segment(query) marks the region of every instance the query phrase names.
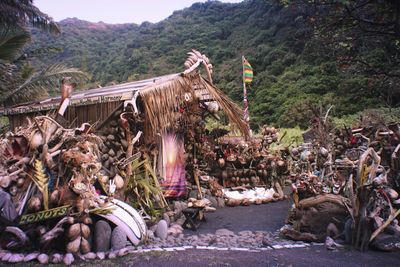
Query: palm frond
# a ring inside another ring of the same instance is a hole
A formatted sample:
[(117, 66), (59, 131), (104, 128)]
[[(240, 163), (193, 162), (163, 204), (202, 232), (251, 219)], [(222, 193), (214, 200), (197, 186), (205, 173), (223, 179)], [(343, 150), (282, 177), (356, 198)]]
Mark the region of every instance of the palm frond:
[(73, 82), (79, 82), (88, 78), (87, 74), (75, 68), (70, 68), (65, 66), (61, 64), (55, 64), (49, 66), (43, 70), (35, 73), (28, 78), (24, 83), (10, 93), (6, 99), (7, 103), (11, 104), (34, 99), (34, 96), (46, 96), (50, 90), (55, 88), (59, 88), (60, 80), (66, 77), (71, 77)]
[(131, 163), (133, 172), (132, 176), (127, 177), (127, 186), (125, 192), (125, 196), (135, 200), (134, 201), (136, 206), (144, 208), (147, 214), (150, 214), (153, 218), (157, 217), (159, 213), (153, 202), (156, 201), (158, 208), (164, 208), (167, 204), (162, 194), (162, 189), (158, 182), (156, 175), (148, 159), (141, 161), (138, 158)]
[(0, 60), (4, 60), (9, 61), (13, 60), (21, 51), (25, 44), (27, 44), (30, 40), (30, 33), (25, 30), (19, 27), (5, 27), (0, 29)]

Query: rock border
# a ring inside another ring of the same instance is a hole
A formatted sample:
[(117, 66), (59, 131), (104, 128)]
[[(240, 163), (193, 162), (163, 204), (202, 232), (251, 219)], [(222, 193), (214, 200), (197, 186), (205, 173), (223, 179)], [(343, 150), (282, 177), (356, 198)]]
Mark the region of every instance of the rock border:
[[(60, 263), (62, 262), (66, 265), (70, 265), (77, 259), (84, 261), (92, 260), (115, 259), (113, 258), (122, 257), (130, 254), (154, 252), (168, 252), (183, 251), (192, 249), (205, 250), (232, 251), (255, 252), (255, 253), (264, 251), (284, 249), (291, 249), (309, 247), (313, 245), (322, 245), (324, 244), (314, 243), (311, 244), (305, 243), (295, 244), (273, 245), (266, 247), (255, 248), (237, 247), (226, 247), (204, 246), (188, 246), (157, 248), (148, 248), (134, 247), (132, 246), (123, 248), (117, 251), (101, 252), (96, 253), (90, 252), (84, 255), (79, 255), (81, 254), (74, 255), (70, 253), (63, 254), (57, 253), (46, 255), (48, 254), (42, 254), (35, 252), (25, 254), (21, 253), (13, 253), (9, 251), (3, 250), (0, 251), (0, 261), (9, 263), (28, 262), (36, 260), (41, 264), (54, 263)], [(46, 258), (46, 262), (38, 258), (41, 256)]]

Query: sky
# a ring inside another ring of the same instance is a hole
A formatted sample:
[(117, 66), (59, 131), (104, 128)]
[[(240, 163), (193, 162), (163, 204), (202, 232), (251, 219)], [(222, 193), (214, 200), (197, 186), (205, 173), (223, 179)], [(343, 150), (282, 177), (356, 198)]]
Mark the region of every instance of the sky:
[[(135, 23), (139, 24), (145, 21), (154, 22), (158, 22), (168, 17), (176, 10), (180, 10), (186, 7), (190, 7), (194, 2), (207, 2), (204, 0), (34, 0), (34, 5), (43, 12), (52, 17), (56, 22), (66, 18), (76, 17), (80, 19), (92, 22), (97, 22), (101, 21), (107, 23)], [(238, 3), (244, 0), (219, 0), (223, 2)]]

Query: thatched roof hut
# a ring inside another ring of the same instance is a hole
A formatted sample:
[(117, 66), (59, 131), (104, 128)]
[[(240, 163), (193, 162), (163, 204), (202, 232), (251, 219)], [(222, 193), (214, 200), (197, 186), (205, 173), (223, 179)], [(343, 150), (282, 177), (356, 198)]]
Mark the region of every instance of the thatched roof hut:
[[(135, 94), (139, 96), (145, 117), (145, 135), (152, 136), (165, 130), (173, 123), (175, 119), (174, 114), (179, 106), (188, 96), (191, 97), (200, 104), (205, 105), (209, 102), (216, 101), (221, 109), (224, 111), (232, 124), (246, 136), (248, 133), (248, 127), (246, 123), (243, 119), (241, 108), (231, 100), (220, 90), (212, 84), (209, 80), (201, 76), (198, 68), (199, 64), (184, 72), (167, 75), (144, 80), (126, 83), (83, 91), (74, 92), (70, 98), (70, 103), (64, 116), (70, 127), (78, 126), (85, 122), (100, 125), (109, 118), (112, 113), (123, 107), (125, 101), (130, 101), (134, 98)], [(11, 128), (15, 129), (26, 121), (26, 117), (33, 117), (39, 114), (47, 113), (57, 109), (61, 101), (61, 97), (53, 97), (40, 101), (36, 101), (17, 105), (0, 109), (0, 114), (9, 118)]]

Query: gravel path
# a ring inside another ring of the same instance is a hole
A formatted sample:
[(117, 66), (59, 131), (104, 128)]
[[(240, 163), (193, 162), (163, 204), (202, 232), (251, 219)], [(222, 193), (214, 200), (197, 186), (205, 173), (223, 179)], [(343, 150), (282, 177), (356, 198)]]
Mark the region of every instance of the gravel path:
[(338, 252), (330, 251), (326, 250), (324, 246), (313, 246), (306, 248), (286, 249), (272, 250), (259, 252), (225, 251), (193, 250), (195, 249), (178, 252), (156, 252), (137, 254), (111, 260), (97, 261), (88, 262), (84, 264), (85, 267), (94, 266), (136, 266), (151, 267), (155, 266), (172, 267), (184, 267), (188, 266), (192, 267), (203, 266), (250, 266), (254, 267), (259, 266), (290, 266), (297, 267), (322, 266), (326, 267), (347, 266), (373, 267), (378, 266), (398, 266), (400, 261), (400, 253), (387, 253), (371, 251), (365, 253), (349, 250), (342, 250)]

